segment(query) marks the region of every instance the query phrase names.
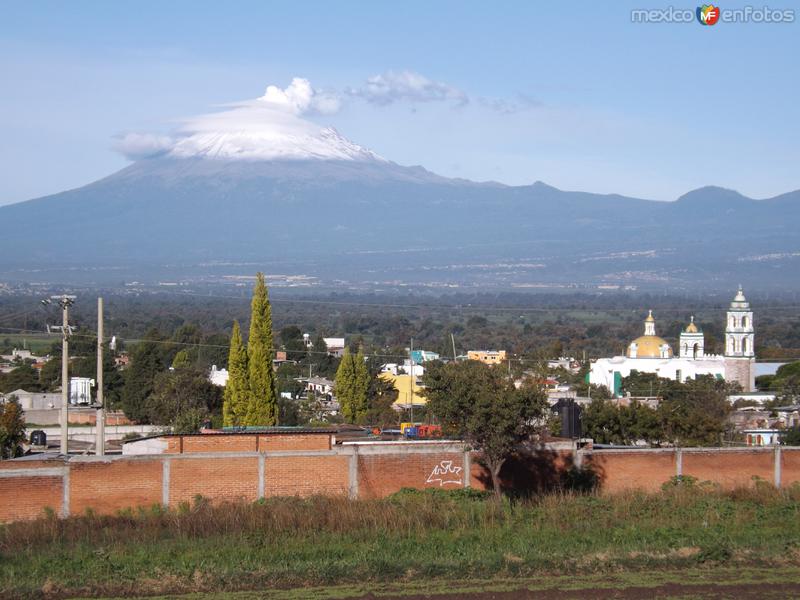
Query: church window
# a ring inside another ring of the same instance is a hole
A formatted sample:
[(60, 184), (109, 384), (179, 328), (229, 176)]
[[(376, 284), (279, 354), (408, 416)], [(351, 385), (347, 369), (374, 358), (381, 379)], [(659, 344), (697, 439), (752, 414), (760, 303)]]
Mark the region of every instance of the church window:
[(695, 343), (693, 347), (693, 358), (695, 358), (695, 360), (698, 356), (699, 350), (699, 344), (697, 343)]
[(747, 352), (747, 338), (743, 338), (742, 341), (742, 352)]
[(741, 324), (742, 322), (742, 327), (745, 328), (747, 327), (747, 318), (745, 315), (742, 319)]

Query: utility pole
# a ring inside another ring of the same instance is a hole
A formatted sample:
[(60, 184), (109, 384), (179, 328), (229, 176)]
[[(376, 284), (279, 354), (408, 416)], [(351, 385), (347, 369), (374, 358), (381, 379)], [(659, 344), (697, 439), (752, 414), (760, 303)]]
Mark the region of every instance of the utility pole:
[(451, 331), (451, 340), (453, 352), (453, 356), (454, 362), (457, 361), (457, 357), (455, 344), (454, 339), (454, 335)]
[[(68, 455), (68, 409), (69, 399), (68, 340), (71, 333), (71, 329), (69, 325), (69, 308), (74, 302), (76, 297), (72, 295), (53, 295), (48, 299), (41, 300), (42, 305), (47, 306), (56, 301), (62, 309), (62, 326), (60, 326), (62, 334), (62, 372), (61, 376), (62, 396), (62, 404), (60, 412), (60, 452), (64, 455)], [(48, 333), (51, 331), (51, 327), (47, 325)], [(58, 329), (58, 327), (53, 327), (52, 329)]]
[(414, 420), (413, 414), (414, 408), (414, 397), (413, 393), (414, 379), (414, 371), (413, 348), (413, 337), (411, 337), (410, 344), (409, 356), (410, 364), (410, 379), (409, 377), (410, 386), (409, 397), (411, 405), (411, 421), (413, 424)]
[(105, 424), (103, 370), (103, 298), (98, 296), (98, 315), (97, 338), (97, 370), (96, 383), (97, 387), (96, 402), (97, 406), (96, 417), (96, 438), (95, 451), (96, 455), (101, 456), (105, 455)]

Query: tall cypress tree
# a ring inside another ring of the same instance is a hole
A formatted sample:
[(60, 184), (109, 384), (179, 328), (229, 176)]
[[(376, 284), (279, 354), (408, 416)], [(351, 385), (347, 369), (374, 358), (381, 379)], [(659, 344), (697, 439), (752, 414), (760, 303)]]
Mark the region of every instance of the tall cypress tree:
[(360, 347), (357, 355), (353, 358), (354, 364), (354, 384), (352, 397), (352, 401), (354, 422), (359, 423), (363, 423), (368, 411), (368, 393), (371, 379), (368, 367), (367, 367), (363, 351)]
[(337, 370), (335, 381), (335, 393), (340, 406), (341, 413), (347, 423), (351, 423), (355, 422), (354, 392), (356, 385), (356, 377), (354, 357), (350, 352), (348, 348), (345, 348), (340, 364)]
[(234, 321), (230, 344), (228, 363), (229, 378), (224, 391), (223, 418), (223, 425), (227, 427), (237, 426), (245, 424), (249, 402), (249, 390), (247, 353), (243, 344), (240, 327), (238, 321)]
[(251, 305), (251, 319), (247, 350), (249, 389), (250, 395), (245, 424), (253, 426), (269, 426), (277, 424), (277, 398), (274, 373), (272, 366), (272, 347), (273, 343), (271, 309), (263, 273), (258, 272)]
[(336, 395), (342, 414), (347, 423), (361, 423), (365, 419), (368, 409), (368, 393), (371, 377), (361, 348), (356, 355), (351, 354), (346, 348), (336, 375), (335, 386)]

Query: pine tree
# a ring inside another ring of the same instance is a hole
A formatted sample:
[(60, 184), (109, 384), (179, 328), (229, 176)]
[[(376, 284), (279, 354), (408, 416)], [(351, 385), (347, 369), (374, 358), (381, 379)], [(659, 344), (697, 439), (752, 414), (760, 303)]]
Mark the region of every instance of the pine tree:
[(249, 402), (249, 390), (247, 353), (243, 344), (240, 327), (238, 321), (234, 321), (230, 344), (228, 363), (228, 371), (229, 375), (224, 394), (223, 413), (223, 425), (227, 427), (234, 427), (244, 424)]
[(277, 398), (274, 373), (272, 366), (272, 348), (273, 344), (271, 310), (263, 272), (258, 272), (251, 305), (251, 319), (247, 350), (249, 389), (250, 395), (245, 424), (252, 426), (269, 426), (277, 424)]
[(341, 413), (347, 423), (353, 423), (355, 419), (354, 393), (356, 385), (356, 374), (354, 357), (346, 347), (336, 374), (335, 383), (335, 393), (340, 406)]

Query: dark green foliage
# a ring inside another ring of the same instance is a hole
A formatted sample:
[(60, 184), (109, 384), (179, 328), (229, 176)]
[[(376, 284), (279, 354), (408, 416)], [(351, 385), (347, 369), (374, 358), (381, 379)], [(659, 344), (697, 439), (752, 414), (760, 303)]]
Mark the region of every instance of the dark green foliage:
[(788, 446), (800, 446), (800, 427), (795, 426), (786, 430), (781, 436), (781, 444)]
[(192, 433), (198, 430), (204, 419), (220, 412), (222, 405), (222, 389), (209, 382), (204, 372), (188, 367), (159, 373), (155, 378), (152, 393), (145, 402), (145, 412), (148, 422), (158, 425), (168, 426), (178, 433)]
[(446, 433), (462, 438), (474, 448), (480, 450), (491, 475), (494, 491), (500, 495), (499, 472), (507, 457), (532, 433), (535, 421), (544, 415), (546, 403), (544, 391), (527, 381), (518, 390), (503, 369), (488, 366), (480, 362), (467, 360), (462, 362), (443, 363), (436, 361), (429, 365), (423, 378), (428, 410), (440, 420)]
[(0, 374), (0, 393), (5, 393), (21, 389), (32, 392), (39, 392), (41, 388), (37, 371), (28, 362), (22, 362), (15, 368), (8, 373)]
[(120, 403), (122, 409), (128, 418), (136, 422), (149, 422), (149, 412), (147, 406), (147, 401), (154, 391), (154, 381), (157, 375), (165, 370), (171, 362), (173, 353), (167, 351), (164, 345), (159, 343), (165, 340), (157, 330), (150, 330), (146, 336), (145, 340), (137, 344), (131, 352), (131, 362), (125, 373), (125, 384)]
[(12, 458), (21, 455), (21, 444), (25, 438), (25, 424), (23, 412), (16, 398), (12, 396), (11, 398), (0, 404), (0, 459)]
[(643, 442), (654, 445), (707, 446), (718, 446), (728, 430), (727, 416), (730, 410), (726, 397), (735, 390), (735, 386), (706, 375), (683, 383), (659, 378), (655, 375), (633, 372), (630, 377), (623, 379), (623, 389), (650, 393), (654, 396), (659, 396), (663, 399), (656, 410), (633, 401), (627, 406), (617, 406), (609, 400), (594, 400), (583, 412), (582, 418), (584, 435), (599, 443), (628, 445)]
[(364, 419), (364, 423), (375, 427), (384, 428), (397, 426), (399, 422), (399, 416), (392, 406), (397, 399), (399, 393), (392, 383), (380, 377), (381, 360), (377, 358), (371, 358), (366, 362), (369, 375), (369, 384), (367, 392), (368, 409)]
[(301, 329), (295, 325), (290, 325), (280, 329), (280, 337), (282, 348), (287, 354), (287, 360), (302, 360), (306, 354), (306, 349), (303, 338), (303, 333)]

